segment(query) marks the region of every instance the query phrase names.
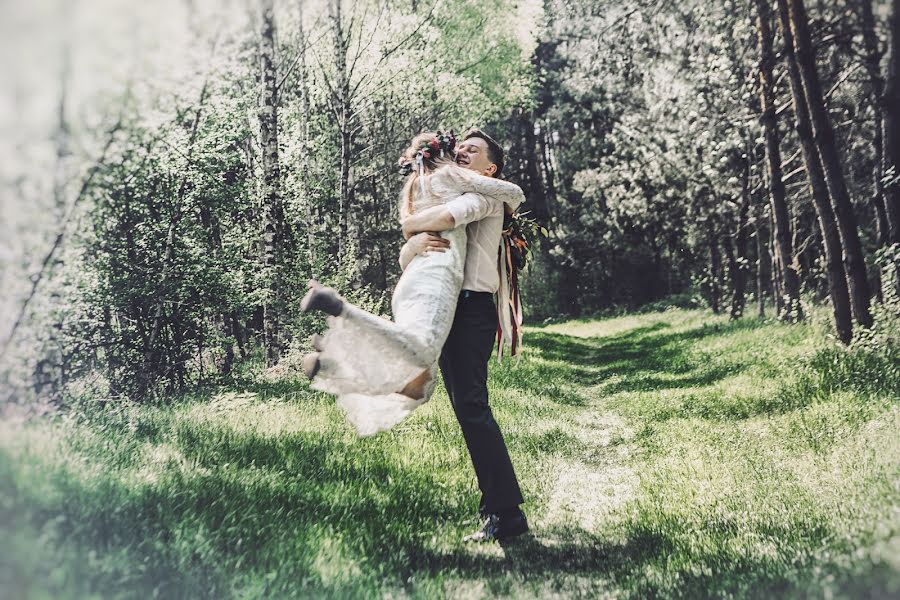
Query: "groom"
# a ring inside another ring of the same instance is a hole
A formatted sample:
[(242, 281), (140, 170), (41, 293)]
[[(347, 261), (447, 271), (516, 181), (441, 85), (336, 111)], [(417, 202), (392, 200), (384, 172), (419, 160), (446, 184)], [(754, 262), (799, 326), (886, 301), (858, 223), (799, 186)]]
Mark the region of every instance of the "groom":
[[(503, 203), (492, 198), (474, 194), (466, 194), (448, 205), (409, 216), (403, 223), (403, 231), (408, 240), (403, 252), (419, 254), (430, 251), (441, 251), (450, 243), (433, 233), (451, 229), (462, 224), (467, 225), (467, 249), (463, 283), (453, 323), (439, 361), (442, 376), (471, 457), (481, 492), (480, 513), (485, 520), (482, 529), (464, 539), (468, 541), (488, 541), (508, 539), (525, 533), (528, 529), (527, 519), (519, 507), (523, 499), (502, 434), (488, 403), (487, 379), (488, 365), (497, 331), (498, 320), (493, 295), (499, 288), (498, 260), (504, 211)], [(504, 163), (504, 154), (500, 145), (488, 135), (478, 130), (470, 130), (457, 149), (456, 161), (458, 165), (491, 177), (500, 177)]]

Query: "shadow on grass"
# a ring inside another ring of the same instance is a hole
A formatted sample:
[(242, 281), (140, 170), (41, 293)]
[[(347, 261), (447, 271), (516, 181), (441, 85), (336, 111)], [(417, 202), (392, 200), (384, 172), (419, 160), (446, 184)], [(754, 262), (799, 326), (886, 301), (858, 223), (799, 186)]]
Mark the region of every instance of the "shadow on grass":
[[(93, 551), (104, 563), (81, 567), (90, 583), (84, 591), (114, 596), (209, 597), (247, 596), (290, 597), (317, 595), (372, 597), (387, 585), (417, 591), (406, 582), (428, 576), (485, 582), (492, 592), (509, 594), (510, 575), (538, 586), (554, 581), (567, 590), (570, 575), (594, 585), (609, 585), (637, 597), (681, 596), (690, 597), (742, 596), (802, 589), (809, 579), (788, 578), (786, 566), (736, 557), (724, 543), (692, 557), (702, 564), (670, 564), (671, 557), (685, 554), (679, 534), (631, 521), (609, 538), (576, 528), (540, 530), (534, 536), (503, 547), (503, 556), (489, 556), (452, 539), (445, 550), (436, 549), (432, 539), (457, 535), (460, 525), (469, 522), (474, 509), (462, 484), (450, 484), (426, 465), (402, 466), (390, 448), (376, 439), (345, 443), (326, 434), (305, 432), (268, 436), (210, 425), (180, 423), (163, 436), (179, 453), (178, 465), (188, 465), (187, 471), (163, 463), (155, 477), (141, 479), (115, 471), (94, 473), (88, 479), (66, 471), (53, 478), (54, 493), (9, 476), (16, 499), (2, 508), (3, 521), (13, 523), (29, 510), (36, 530), (53, 521), (58, 534), (79, 558)], [(736, 526), (731, 523), (712, 533), (731, 539)], [(774, 539), (786, 539), (787, 531), (759, 531)], [(542, 443), (556, 445), (563, 432), (553, 432)], [(646, 575), (651, 572), (671, 574), (665, 582)], [(827, 538), (829, 531), (812, 530), (818, 540)], [(7, 515), (10, 505), (29, 508)]]
[[(422, 571), (435, 573), (452, 571), (468, 579), (513, 570), (538, 575), (556, 573), (599, 574), (640, 569), (640, 563), (666, 551), (666, 542), (643, 532), (619, 546), (599, 541), (582, 531), (549, 532), (557, 541), (533, 540), (508, 553), (505, 560), (483, 559), (453, 539), (450, 553), (434, 551), (434, 536), (457, 534), (459, 524), (470, 522), (475, 509), (463, 484), (449, 484), (426, 465), (401, 465), (389, 448), (372, 439), (347, 444), (322, 434), (307, 432), (267, 436), (220, 427), (180, 422), (164, 439), (177, 450), (175, 463), (162, 463), (155, 474), (137, 478), (134, 471), (101, 470), (86, 478), (62, 468), (51, 477), (54, 493), (47, 494), (45, 485), (30, 487), (28, 481), (11, 481), (17, 511), (3, 515), (6, 522), (22, 522), (25, 514), (37, 530), (46, 530), (47, 522), (75, 557), (94, 552), (101, 562), (86, 566), (75, 561), (57, 567), (64, 572), (84, 571), (88, 592), (119, 595), (178, 597), (225, 597), (235, 590), (235, 576), (263, 581), (262, 595), (281, 597), (312, 593), (341, 594), (350, 590), (367, 597), (383, 585), (404, 587), (408, 578)], [(333, 570), (355, 574), (331, 580)], [(69, 585), (54, 590), (65, 596)]]
[(18, 510), (4, 516), (6, 522), (24, 521), (24, 514), (38, 530), (53, 522), (54, 535), (69, 544), (76, 556), (92, 552), (118, 559), (89, 573), (96, 582), (91, 591), (138, 594), (160, 593), (164, 597), (222, 597), (235, 582), (228, 579), (235, 573), (260, 577), (266, 583), (265, 596), (295, 596), (300, 590), (356, 588), (351, 576), (332, 581), (334, 568), (349, 569), (360, 561), (379, 567), (359, 574), (370, 589), (384, 574), (404, 571), (411, 555), (419, 554), (424, 532), (433, 532), (437, 523), (461, 522), (476, 510), (466, 502), (470, 493), (452, 488), (432, 474), (426, 464), (416, 468), (405, 466), (374, 440), (346, 444), (317, 433), (298, 433), (268, 437), (229, 429), (179, 423), (174, 433), (174, 445), (181, 455), (177, 463), (190, 466), (187, 472), (167, 462), (144, 478), (114, 470), (97, 473), (87, 480), (62, 468), (52, 476), (53, 495), (19, 480), (7, 487), (16, 491)]
[[(676, 539), (631, 521), (614, 541), (574, 528), (543, 531), (501, 544), (503, 555), (489, 554), (464, 546), (445, 552), (424, 551), (414, 566), (435, 575), (450, 570), (463, 578), (486, 582), (493, 593), (510, 594), (508, 574), (547, 585), (547, 592), (571, 590), (572, 581), (566, 576), (575, 576), (580, 593), (596, 594), (606, 589), (628, 597), (651, 598), (677, 597), (682, 598), (756, 597), (815, 597), (821, 594), (821, 580), (812, 565), (765, 556), (753, 558), (735, 552), (725, 543), (720, 544), (721, 552), (710, 548), (703, 552), (691, 552), (689, 561)], [(855, 568), (845, 564), (829, 571), (837, 582), (835, 591), (864, 590), (872, 597), (889, 597), (877, 594), (879, 590), (888, 590), (897, 583), (895, 577), (887, 576), (871, 581), (866, 587), (853, 580)], [(783, 530), (784, 535), (797, 533)]]
[(690, 349), (695, 341), (706, 338), (726, 336), (739, 331), (759, 328), (763, 323), (748, 319), (721, 325), (703, 326), (680, 332), (667, 332), (670, 326), (664, 322), (605, 337), (583, 338), (556, 333), (530, 332), (527, 342), (540, 350), (541, 357), (553, 362), (533, 365), (538, 372), (537, 380), (545, 380), (564, 372), (569, 383), (581, 386), (590, 386), (607, 383), (604, 389), (606, 394), (709, 386), (746, 369), (746, 365), (720, 360), (712, 361)]
[[(67, 598), (73, 592), (72, 582), (59, 579), (60, 570), (83, 578), (77, 587), (84, 593), (127, 597), (218, 598), (246, 594), (239, 584), (256, 579), (251, 596), (278, 597), (339, 596), (374, 597), (386, 586), (416, 592), (409, 584), (411, 576), (420, 581), (423, 575), (484, 583), (501, 594), (511, 575), (540, 584), (570, 575), (659, 595), (641, 576), (648, 567), (662, 567), (674, 548), (666, 536), (639, 527), (626, 531), (617, 543), (574, 529), (545, 531), (503, 547), (503, 556), (485, 556), (479, 549), (453, 541), (448, 551), (435, 550), (430, 539), (439, 533), (441, 523), (464, 523), (469, 512), (441, 497), (439, 482), (418, 473), (414, 479), (393, 484), (382, 478), (391, 470), (383, 467), (332, 468), (317, 452), (324, 444), (303, 442), (285, 446), (311, 465), (292, 476), (243, 478), (227, 471), (185, 478), (174, 475), (154, 486), (127, 486), (112, 479), (90, 485), (69, 476), (56, 481), (64, 499), (28, 498), (48, 520), (58, 522), (56, 537), (67, 545), (70, 564), (53, 564), (56, 580), (49, 590)], [(706, 595), (715, 595), (730, 578), (707, 580)], [(759, 577), (750, 565), (744, 565), (746, 577)], [(86, 565), (81, 557), (89, 554), (99, 558)], [(344, 450), (339, 443), (330, 447), (331, 451)], [(242, 450), (230, 454), (241, 457)]]
[(621, 542), (613, 542), (597, 537), (577, 528), (566, 528), (533, 532), (513, 540), (502, 542), (503, 555), (486, 556), (475, 546), (463, 545), (446, 552), (425, 551), (418, 558), (416, 567), (436, 574), (449, 568), (473, 577), (496, 576), (512, 570), (519, 570), (526, 574), (538, 576), (554, 573), (559, 573), (602, 576), (612, 574), (623, 569), (630, 571), (671, 552), (671, 544), (666, 537), (644, 530), (631, 531)]
[[(486, 556), (481, 549), (455, 544), (448, 551), (435, 550), (428, 540), (437, 533), (434, 522), (464, 522), (458, 512), (443, 513), (431, 498), (421, 496), (432, 482), (410, 488), (411, 494), (391, 492), (396, 502), (384, 505), (377, 485), (361, 502), (356, 494), (336, 495), (319, 485), (319, 490), (296, 483), (274, 488), (268, 486), (215, 477), (176, 481), (181, 488), (180, 495), (167, 490), (114, 491), (103, 486), (87, 489), (70, 486), (71, 499), (60, 512), (79, 523), (77, 530), (64, 532), (63, 537), (84, 543), (84, 550), (128, 558), (98, 572), (84, 569), (91, 585), (82, 588), (85, 592), (138, 597), (225, 597), (242, 594), (233, 575), (261, 582), (253, 589), (264, 597), (352, 596), (375, 597), (384, 586), (416, 591), (408, 582), (426, 576), (484, 583), (492, 593), (509, 594), (511, 582), (520, 581), (572, 590), (572, 575), (582, 591), (587, 581), (594, 589), (607, 587), (637, 597), (764, 597), (768, 592), (788, 593), (816, 583), (811, 573), (786, 572), (783, 563), (737, 556), (726, 550), (692, 556), (689, 564), (669, 564), (677, 550), (676, 543), (666, 535), (633, 525), (611, 540), (576, 529), (542, 531), (518, 541), (504, 544), (502, 556)], [(115, 510), (85, 514), (79, 504), (115, 500)], [(348, 572), (347, 576), (330, 581), (323, 566)], [(849, 568), (834, 570), (839, 579), (855, 583)], [(665, 580), (647, 576), (648, 572), (667, 573)], [(896, 582), (893, 577), (884, 576), (884, 588)], [(333, 550), (345, 546), (345, 555)]]

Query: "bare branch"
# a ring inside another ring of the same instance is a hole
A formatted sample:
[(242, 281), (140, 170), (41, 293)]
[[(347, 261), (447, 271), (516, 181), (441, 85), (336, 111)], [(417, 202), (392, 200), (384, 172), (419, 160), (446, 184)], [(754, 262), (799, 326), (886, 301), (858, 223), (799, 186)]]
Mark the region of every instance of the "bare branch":
[(24, 321), (29, 305), (36, 295), (39, 286), (56, 253), (62, 245), (68, 226), (81, 200), (87, 195), (96, 174), (105, 162), (107, 154), (115, 139), (116, 134), (122, 126), (122, 117), (109, 129), (106, 142), (98, 158), (88, 171), (77, 194), (70, 204), (62, 223), (53, 243), (44, 258), (38, 271), (32, 278), (32, 286), (29, 294), (22, 304), (16, 318), (0, 352), (0, 361), (4, 358), (19, 328)]

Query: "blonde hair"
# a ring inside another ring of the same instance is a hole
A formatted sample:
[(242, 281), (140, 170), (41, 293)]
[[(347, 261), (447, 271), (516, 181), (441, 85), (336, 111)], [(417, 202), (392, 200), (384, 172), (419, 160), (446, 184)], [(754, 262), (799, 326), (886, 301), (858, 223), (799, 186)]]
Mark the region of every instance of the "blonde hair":
[[(437, 134), (433, 132), (423, 132), (414, 137), (401, 155), (398, 161), (399, 165), (411, 164), (413, 170), (407, 177), (400, 195), (399, 204), (400, 219), (403, 219), (414, 213), (414, 203), (419, 192), (419, 173), (415, 163), (417, 155), (421, 148), (436, 138)], [(434, 150), (428, 157), (423, 157), (422, 163), (425, 175), (433, 173), (437, 168), (449, 164), (455, 164), (452, 156), (438, 156)], [(426, 192), (430, 194), (431, 190), (426, 177)]]

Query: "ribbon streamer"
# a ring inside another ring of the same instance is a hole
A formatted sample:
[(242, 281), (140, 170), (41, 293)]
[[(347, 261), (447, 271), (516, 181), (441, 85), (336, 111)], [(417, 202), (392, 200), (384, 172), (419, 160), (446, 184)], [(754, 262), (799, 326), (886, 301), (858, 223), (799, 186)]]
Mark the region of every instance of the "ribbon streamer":
[(517, 272), (512, 262), (511, 246), (512, 242), (506, 230), (502, 238), (500, 252), (498, 258), (498, 264), (500, 275), (500, 288), (497, 293), (498, 327), (497, 333), (498, 353), (498, 361), (502, 360), (505, 346), (510, 345), (510, 355), (521, 359), (522, 333), (523, 314), (518, 282)]
[(419, 183), (420, 187), (420, 191), (423, 197), (424, 197), (426, 193), (424, 177), (424, 159), (423, 155), (420, 150), (416, 155), (416, 162), (418, 174)]

